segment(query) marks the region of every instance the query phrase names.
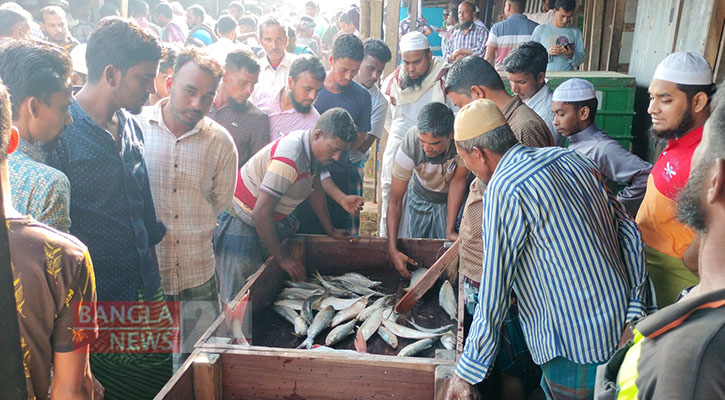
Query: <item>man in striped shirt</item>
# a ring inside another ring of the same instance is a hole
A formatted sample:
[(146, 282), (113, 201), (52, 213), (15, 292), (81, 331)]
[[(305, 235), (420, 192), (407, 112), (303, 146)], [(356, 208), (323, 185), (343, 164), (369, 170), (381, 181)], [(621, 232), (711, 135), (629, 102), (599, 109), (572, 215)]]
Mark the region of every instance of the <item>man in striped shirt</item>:
[(645, 313), (647, 300), (644, 246), (636, 224), (603, 185), (601, 176), (592, 162), (572, 151), (558, 148), (529, 148), (519, 144), (495, 103), (488, 100), (477, 100), (460, 109), (455, 124), (456, 148), (468, 168), (480, 179), (488, 184), (483, 201), (483, 259), (479, 302), (464, 350), (449, 389), (448, 398), (468, 398), (473, 385), (485, 378), (498, 351), (500, 330), (513, 289), (517, 293), (520, 317), (525, 339), (534, 361), (543, 369), (542, 387), (548, 398), (561, 399), (591, 398), (595, 379), (596, 366), (606, 361), (616, 348), (627, 323)]
[(520, 44), (529, 41), (534, 30), (538, 25), (522, 14), (526, 4), (526, 0), (506, 0), (505, 5), (504, 12), (506, 19), (502, 21), (495, 23), (490, 30), (486, 45), (486, 50), (485, 59), (492, 65), (498, 69), (502, 69), (504, 61), (509, 54)]

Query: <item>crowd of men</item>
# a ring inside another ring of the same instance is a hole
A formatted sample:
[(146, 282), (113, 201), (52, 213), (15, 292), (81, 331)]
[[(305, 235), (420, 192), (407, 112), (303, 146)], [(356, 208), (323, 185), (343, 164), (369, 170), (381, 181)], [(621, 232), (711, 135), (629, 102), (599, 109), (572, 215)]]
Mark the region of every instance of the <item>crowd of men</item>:
[[(386, 140), (380, 164), (382, 199), (378, 236), (387, 238), (389, 259), (403, 278), (417, 262), (397, 247), (397, 237), (459, 240), (467, 341), (446, 396), (451, 399), (475, 397), (491, 390), (522, 400), (538, 389), (551, 399), (628, 398), (722, 398), (725, 394), (725, 271), (718, 260), (723, 244), (718, 225), (725, 217), (725, 95), (716, 91), (712, 68), (702, 56), (686, 52), (671, 53), (659, 64), (649, 87), (652, 138), (667, 142), (654, 166), (629, 152), (596, 125), (597, 90), (589, 81), (573, 78), (552, 89), (545, 78), (548, 70), (574, 70), (585, 58), (580, 29), (571, 25), (575, 0), (543, 1), (541, 14), (523, 15), (525, 0), (506, 0), (503, 19), (488, 30), (477, 17), (474, 3), (451, 0), (445, 29), (434, 29), (444, 38), (443, 57), (434, 56), (428, 37), (434, 30), (419, 19), (416, 30), (400, 22), (400, 64), (387, 77), (382, 75), (393, 54), (383, 40), (358, 38), (359, 13), (354, 6), (325, 20), (315, 2), (307, 2), (292, 30), (273, 10), (234, 2), (214, 21), (199, 3), (185, 9), (177, 2), (150, 5), (142, 0), (129, 1), (129, 18), (121, 18), (112, 3), (53, 2), (31, 14), (13, 2), (0, 5), (0, 175), (10, 247), (28, 398), (153, 398), (199, 337), (269, 255), (292, 280), (305, 279), (307, 268), (281, 245), (294, 233), (317, 233), (341, 240), (359, 234), (366, 163), (381, 141)], [(75, 303), (177, 301), (181, 306), (182, 345), (177, 353), (89, 351), (97, 330), (73, 331)]]

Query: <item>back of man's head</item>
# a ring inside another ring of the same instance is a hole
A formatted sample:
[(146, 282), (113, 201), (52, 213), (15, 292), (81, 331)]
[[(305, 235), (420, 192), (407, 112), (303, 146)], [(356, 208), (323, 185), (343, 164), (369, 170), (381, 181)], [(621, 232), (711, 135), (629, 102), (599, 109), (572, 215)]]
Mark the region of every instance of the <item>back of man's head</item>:
[(50, 98), (54, 93), (68, 91), (71, 87), (72, 63), (69, 55), (62, 49), (56, 46), (26, 41), (12, 41), (0, 47), (0, 77), (5, 84), (11, 96), (13, 120), (17, 120), (20, 115), (20, 107), (26, 98), (34, 97), (46, 104), (50, 104)]
[(451, 109), (445, 104), (437, 102), (431, 102), (422, 107), (418, 114), (416, 125), (419, 132), (426, 134), (431, 133), (433, 137), (440, 138), (451, 138), (454, 128), (454, 123), (455, 117)]
[(260, 72), (260, 66), (255, 55), (245, 47), (241, 46), (237, 46), (230, 52), (229, 52), (225, 60), (225, 68), (230, 71), (238, 71), (242, 68), (249, 73), (254, 74)]
[(217, 20), (216, 24), (215, 29), (219, 35), (226, 36), (231, 35), (229, 34), (235, 33), (237, 26), (237, 22), (232, 16), (228, 15), (223, 15)]
[(8, 9), (0, 9), (0, 37), (11, 37), (13, 33), (13, 30), (16, 24), (24, 22), (29, 24), (29, 21), (26, 16), (14, 10)]
[(200, 5), (196, 4), (191, 6), (187, 9), (187, 12), (192, 14), (193, 15), (197, 18), (199, 18), (203, 21), (205, 17), (205, 12), (204, 8)]
[(304, 55), (299, 57), (291, 64), (289, 76), (296, 82), (300, 74), (306, 72), (311, 74), (314, 79), (320, 82), (324, 82), (326, 72), (320, 60), (313, 56), (309, 55)]
[(449, 71), (446, 80), (446, 93), (452, 92), (469, 96), (471, 87), (476, 86), (482, 86), (492, 90), (500, 91), (505, 89), (502, 79), (492, 65), (482, 58), (474, 56), (468, 56), (454, 64)]
[(234, 1), (229, 4), (228, 9), (232, 10), (232, 9), (236, 11), (240, 15), (244, 14), (245, 10), (244, 5), (239, 1)]
[(528, 41), (520, 45), (505, 58), (504, 62), (504, 66), (507, 73), (519, 73), (523, 72), (536, 77), (541, 73), (545, 73), (548, 62), (548, 53), (542, 44), (532, 41)]
[(147, 2), (143, 0), (130, 0), (128, 6), (128, 10), (131, 17), (144, 17), (148, 15), (149, 6)]
[(561, 10), (562, 9), (567, 12), (571, 12), (575, 10), (576, 6), (576, 0), (556, 0), (554, 8), (557, 10)]
[(332, 58), (336, 60), (344, 59), (346, 58), (355, 61), (361, 61), (364, 57), (364, 47), (362, 42), (358, 37), (353, 34), (342, 34), (333, 42)]
[(341, 140), (346, 143), (352, 143), (358, 138), (358, 130), (350, 114), (344, 109), (339, 107), (335, 107), (328, 110), (321, 114), (315, 125), (314, 130), (318, 130), (318, 129), (327, 135), (331, 135)]
[(364, 49), (364, 53), (366, 56), (368, 55), (378, 60), (380, 63), (385, 64), (392, 59), (392, 55), (390, 50), (386, 43), (382, 40), (375, 38), (368, 38), (363, 41)]
[(97, 25), (89, 37), (86, 52), (86, 62), (88, 70), (88, 83), (97, 83), (106, 67), (111, 65), (118, 69), (124, 74), (132, 67), (144, 62), (155, 64), (161, 59), (162, 51), (161, 46), (157, 39), (147, 33), (141, 28), (122, 19), (115, 17), (109, 17), (101, 20)]
[(0, 80), (0, 162), (6, 161), (8, 156), (8, 148), (12, 129), (11, 110), (11, 105), (8, 92), (4, 85)]
[(514, 11), (518, 13), (521, 13), (525, 11), (526, 7), (526, 0), (505, 0), (512, 6)]
[(242, 27), (246, 27), (249, 32), (255, 32), (257, 27), (257, 23), (254, 17), (250, 16), (244, 16), (238, 19), (238, 26)]
[(171, 7), (168, 3), (159, 3), (154, 9), (154, 13), (162, 16), (166, 19), (172, 19), (173, 17), (173, 11)]

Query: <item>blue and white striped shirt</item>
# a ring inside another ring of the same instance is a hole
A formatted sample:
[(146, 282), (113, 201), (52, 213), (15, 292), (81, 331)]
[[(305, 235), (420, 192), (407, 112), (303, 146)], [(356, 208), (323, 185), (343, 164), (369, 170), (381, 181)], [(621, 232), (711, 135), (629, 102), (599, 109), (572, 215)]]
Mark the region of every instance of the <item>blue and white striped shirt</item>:
[(472, 384), (483, 380), (497, 353), (500, 329), (508, 307), (512, 287), (518, 296), (519, 316), (528, 347), (535, 363), (541, 364), (560, 356), (577, 363), (596, 363), (606, 361), (616, 348), (626, 321), (644, 314), (647, 282), (644, 247), (637, 225), (605, 187), (596, 166), (589, 160), (573, 151), (559, 148), (532, 148), (516, 145), (502, 157), (484, 194), (483, 205), (483, 267), (478, 305), (462, 356), (456, 370), (458, 375)]

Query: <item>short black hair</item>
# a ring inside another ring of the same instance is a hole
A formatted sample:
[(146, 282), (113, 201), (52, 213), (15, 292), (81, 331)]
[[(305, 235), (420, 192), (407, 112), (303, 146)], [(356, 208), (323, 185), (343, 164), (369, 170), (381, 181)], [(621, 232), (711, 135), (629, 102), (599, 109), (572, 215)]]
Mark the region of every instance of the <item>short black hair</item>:
[(215, 26), (215, 30), (219, 33), (225, 35), (230, 33), (236, 30), (237, 26), (237, 22), (232, 16), (228, 15), (222, 15), (217, 21)]
[(314, 1), (307, 1), (305, 4), (305, 8), (310, 7), (314, 7), (316, 9), (320, 9)]
[(288, 32), (287, 28), (280, 20), (273, 16), (267, 16), (262, 22), (259, 26), (259, 35), (260, 41), (262, 38), (262, 33), (264, 29), (265, 28), (269, 26), (279, 26), (283, 31), (286, 35)]
[(257, 60), (257, 58), (246, 46), (238, 45), (230, 52), (228, 54), (225, 60), (225, 65), (227, 70), (232, 69), (238, 71), (239, 69), (243, 69), (252, 74), (260, 72), (260, 66)]
[(576, 1), (574, 0), (556, 0), (555, 4), (554, 9), (558, 10), (563, 8), (565, 11), (570, 12), (575, 10), (576, 6)]
[(199, 68), (213, 76), (215, 80), (221, 79), (222, 73), (222, 67), (213, 57), (203, 50), (192, 46), (185, 46), (178, 54), (174, 66), (174, 76), (187, 62), (194, 62)]
[(319, 59), (311, 55), (305, 55), (298, 57), (291, 65), (289, 75), (296, 83), (299, 73), (308, 72), (319, 82), (324, 82), (326, 71)]
[(365, 55), (369, 55), (384, 64), (388, 62), (392, 59), (392, 55), (390, 50), (386, 43), (382, 40), (375, 38), (368, 38), (363, 41)]
[(459, 94), (470, 95), (470, 88), (473, 86), (482, 86), (494, 90), (506, 90), (501, 78), (492, 65), (482, 58), (475, 56), (467, 56), (453, 65), (449, 71), (446, 80), (446, 93), (454, 92)]
[(26, 16), (14, 10), (8, 9), (0, 9), (0, 36), (11, 36), (14, 26), (19, 23), (24, 21), (28, 23)]
[(100, 7), (99, 12), (99, 16), (100, 18), (111, 17), (115, 16), (118, 17), (120, 16), (120, 11), (118, 7), (113, 4), (109, 3), (105, 3)]
[(88, 82), (97, 83), (107, 65), (112, 65), (120, 70), (124, 74), (132, 67), (143, 62), (155, 64), (161, 59), (162, 49), (158, 40), (136, 25), (117, 17), (108, 17), (101, 20), (89, 36), (85, 55), (88, 72)]
[(13, 121), (18, 118), (21, 104), (27, 97), (35, 97), (47, 104), (49, 104), (52, 93), (67, 91), (72, 87), (70, 79), (73, 72), (71, 59), (67, 52), (58, 46), (27, 41), (10, 41), (0, 47), (0, 76), (5, 84), (11, 96)]
[(545, 73), (548, 62), (548, 53), (546, 49), (541, 43), (533, 41), (528, 41), (520, 45), (511, 52), (504, 61), (504, 66), (507, 73), (525, 73), (533, 75), (535, 78), (540, 73)]
[(10, 100), (8, 92), (4, 85), (0, 80), (0, 162), (5, 161), (8, 156), (8, 149), (12, 126)]
[(202, 6), (198, 4), (194, 4), (187, 9), (187, 13), (188, 12), (192, 13), (195, 16), (203, 19), (204, 18), (206, 14), (205, 10)]
[(362, 42), (358, 37), (353, 34), (340, 34), (335, 40), (333, 44), (332, 54), (332, 58), (336, 60), (347, 58), (356, 61), (362, 61), (365, 50)]
[(702, 92), (706, 94), (708, 98), (708, 102), (709, 104), (717, 90), (717, 86), (715, 84), (703, 85), (690, 85), (676, 84), (678, 90), (683, 91), (687, 97), (688, 103), (691, 102), (693, 98), (697, 93)]
[(228, 6), (227, 8), (229, 9), (234, 8), (238, 10), (239, 12), (243, 14), (245, 11), (244, 5), (241, 2), (237, 1), (232, 1)]
[(348, 25), (352, 24), (352, 22), (349, 16), (346, 12), (344, 12), (340, 15), (339, 19), (339, 23), (344, 23)]
[(592, 123), (594, 122), (596, 116), (598, 105), (598, 100), (595, 96), (595, 98), (583, 101), (573, 102), (564, 102), (564, 104), (569, 104), (573, 106), (577, 113), (581, 108), (585, 107), (589, 107), (589, 116), (588, 121)]
[(434, 137), (439, 138), (441, 137), (450, 138), (454, 128), (454, 123), (455, 117), (451, 109), (445, 104), (437, 102), (431, 102), (422, 107), (419, 112), (417, 118), (417, 128), (420, 133), (431, 133)]
[(349, 113), (345, 109), (338, 107), (334, 107), (321, 114), (316, 123), (314, 129), (315, 130), (319, 129), (326, 134), (331, 134), (346, 143), (352, 143), (358, 138), (358, 129)]
[(158, 14), (162, 16), (167, 19), (169, 19), (173, 18), (173, 10), (169, 4), (167, 3), (159, 3), (154, 9), (154, 14)]
[(130, 0), (128, 4), (128, 10), (130, 15), (135, 17), (136, 16), (144, 16), (149, 8), (149, 6), (147, 2), (143, 0)]
[(239, 18), (238, 23), (239, 26), (246, 26), (250, 27), (253, 31), (255, 31), (257, 27), (257, 23), (255, 18), (251, 16), (244, 16)]
[(169, 69), (173, 69), (176, 59), (177, 51), (174, 47), (170, 46), (164, 46), (161, 60), (159, 66), (159, 71), (164, 72)]
[(526, 0), (505, 0), (508, 1), (510, 3), (515, 4), (517, 7), (517, 9), (523, 12), (526, 8)]
[(46, 6), (40, 9), (39, 13), (40, 17), (40, 22), (43, 23), (45, 15), (58, 15), (64, 18), (67, 18), (67, 15), (64, 9), (58, 6), (49, 5), (51, 6)]

